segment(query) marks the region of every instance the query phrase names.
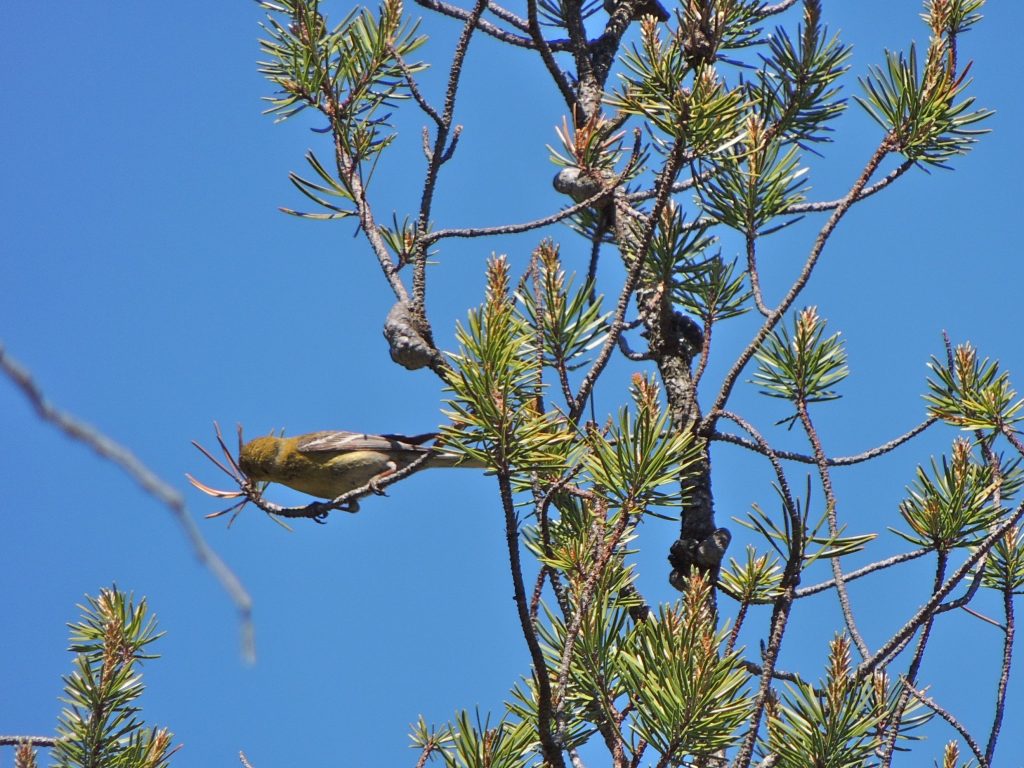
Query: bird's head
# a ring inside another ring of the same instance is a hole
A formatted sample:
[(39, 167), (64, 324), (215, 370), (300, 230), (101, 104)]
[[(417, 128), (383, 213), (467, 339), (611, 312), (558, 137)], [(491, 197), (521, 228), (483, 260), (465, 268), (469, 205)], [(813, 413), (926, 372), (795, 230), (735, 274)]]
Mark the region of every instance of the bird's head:
[(258, 481), (270, 479), (271, 473), (277, 460), (281, 442), (280, 438), (269, 436), (263, 436), (255, 439), (245, 444), (240, 451), (238, 464), (240, 469), (252, 480)]

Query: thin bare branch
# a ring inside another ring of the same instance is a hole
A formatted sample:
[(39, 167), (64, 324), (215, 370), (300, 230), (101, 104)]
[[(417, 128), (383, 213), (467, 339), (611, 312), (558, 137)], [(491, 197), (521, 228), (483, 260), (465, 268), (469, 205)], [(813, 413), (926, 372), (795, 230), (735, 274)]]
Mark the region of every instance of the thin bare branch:
[[(844, 581), (848, 583), (874, 572), (905, 562), (918, 558), (933, 551), (931, 548), (923, 548), (893, 556), (862, 567), (844, 575)], [(812, 595), (834, 587), (836, 582), (834, 578), (833, 579), (797, 590), (795, 595), (797, 599)]]
[(130, 477), (147, 493), (170, 510), (180, 526), (200, 563), (209, 569), (233, 602), (238, 612), (242, 633), (243, 654), (248, 658), (254, 658), (253, 631), (251, 618), (252, 600), (236, 575), (207, 543), (189, 514), (184, 499), (180, 493), (163, 481), (126, 448), (107, 437), (93, 427), (62, 411), (49, 402), (27, 369), (11, 358), (0, 343), (0, 368), (27, 398), (40, 418), (51, 423), (69, 437), (86, 445), (103, 458), (116, 465)]
[(770, 626), (768, 643), (763, 655), (763, 665), (748, 732), (742, 743), (734, 765), (738, 768), (748, 768), (751, 762), (770, 686), (775, 670), (775, 664), (780, 653), (784, 634), (795, 597), (795, 587), (799, 580), (805, 546), (802, 523), (785, 474), (780, 462), (764, 439), (754, 427), (735, 414), (723, 411), (721, 416), (734, 422), (746, 431), (760, 445), (773, 466), (783, 499), (786, 513), (789, 518), (792, 540), (787, 543), (790, 549), (782, 580), (782, 590), (773, 602), (774, 606)]
[(29, 744), (35, 747), (52, 747), (56, 746), (59, 740), (53, 737), (24, 735), (26, 736), (8, 735), (0, 735), (0, 746), (17, 746), (21, 744)]
[[(456, 100), (464, 62), (473, 33), (487, 5), (487, 0), (476, 0), (472, 13), (465, 21), (462, 32), (457, 42), (448, 78), (443, 111), (439, 120), (431, 157), (427, 167), (421, 198), (417, 230), (421, 239), (428, 230), (436, 183), (440, 168), (454, 150), (454, 140), (450, 148), (447, 141), (452, 128)], [(426, 293), (426, 266), (428, 254), (426, 245), (422, 244), (417, 247), (413, 262), (413, 310), (421, 320), (425, 320), (424, 304)]]
[(982, 753), (979, 746), (965, 726), (947, 710), (908, 682), (904, 677), (900, 681), (909, 694), (933, 711), (955, 729), (964, 740), (972, 751), (979, 762), (979, 768), (984, 768), (990, 763)]
[[(776, 669), (772, 671), (772, 678), (779, 680), (783, 680), (799, 684), (805, 684), (805, 680), (797, 674)], [(745, 660), (741, 660), (738, 664), (753, 675), (760, 677), (764, 672), (764, 667), (754, 662)], [(818, 690), (814, 692), (821, 694)]]
[[(858, 202), (880, 191), (896, 180), (915, 164), (911, 161), (905, 161), (879, 181), (861, 190), (858, 194), (854, 202)], [(823, 212), (836, 209), (841, 206), (846, 198), (837, 200), (795, 204), (785, 209), (781, 215), (787, 215), (801, 213)]]
[[(912, 689), (916, 684), (917, 677), (934, 624), (936, 613), (932, 613), (923, 624), (907, 673), (901, 677), (905, 685), (898, 697), (889, 720), (884, 729), (885, 736), (879, 753), (881, 757), (880, 768), (890, 768), (895, 752), (895, 746), (899, 736), (903, 718), (906, 713)], [(936, 570), (933, 582), (933, 591), (941, 587), (948, 562), (948, 553), (940, 548), (937, 552)]]
[[(867, 461), (891, 451), (915, 437), (937, 422), (937, 418), (929, 418), (906, 433), (882, 445), (859, 454), (849, 456), (826, 459), (828, 466), (848, 466)], [(709, 439), (734, 444), (762, 454), (764, 452), (758, 444), (740, 436), (715, 431)], [(780, 450), (773, 450), (774, 455), (781, 459), (810, 464), (816, 463), (814, 457), (790, 451)]]
[(781, 13), (796, 4), (797, 0), (785, 0), (776, 4), (763, 6), (757, 13), (758, 18), (765, 18), (769, 16)]
[(985, 760), (988, 764), (992, 763), (1004, 715), (1006, 696), (1011, 668), (1015, 630), (1015, 621), (1013, 600), (1014, 596), (1011, 582), (1003, 590), (1003, 603), (1005, 619), (1003, 653), (1000, 668), (1000, 676), (997, 688), (993, 720), (985, 752)]
[(544, 760), (552, 768), (565, 768), (564, 756), (554, 734), (555, 720), (550, 677), (534, 624), (531, 620), (524, 582), (519, 549), (518, 521), (510, 478), (507, 471), (499, 471), (497, 475), (501, 500), (505, 516), (506, 538), (510, 569), (513, 580), (514, 597), (522, 631), (528, 647), (534, 669), (533, 678), (537, 688), (537, 721), (538, 735)]
[[(700, 183), (704, 183), (714, 177), (721, 170), (717, 168), (707, 170), (683, 180), (675, 182), (672, 187), (672, 195), (687, 190)], [(657, 192), (656, 187), (625, 195), (625, 200), (632, 204), (655, 198)], [(709, 225), (715, 223), (711, 218), (699, 219), (700, 225)], [(684, 160), (684, 164), (693, 158), (688, 156)], [(696, 226), (696, 222), (689, 222), (690, 227)]]
[(335, 134), (335, 160), (339, 177), (345, 180), (351, 191), (360, 225), (369, 243), (394, 294), (399, 301), (409, 303), (409, 294), (399, 275), (399, 267), (392, 258), (376, 223), (363, 182), (352, 160), (342, 143), (340, 135)]
[(436, 230), (427, 234), (424, 239), (425, 247), (440, 240), (448, 238), (475, 238), (502, 235), (516, 234), (546, 227), (564, 220), (588, 208), (599, 204), (613, 192), (610, 188), (599, 192), (587, 199), (542, 218), (523, 223), (476, 228), (453, 228)]
[(747, 233), (745, 238), (746, 246), (747, 272), (750, 280), (752, 292), (757, 310), (765, 317), (770, 316), (770, 311), (764, 302), (756, 259), (756, 234), (752, 231)]
[(488, 10), (500, 19), (508, 23), (523, 32), (529, 33), (529, 25), (527, 21), (505, 8), (496, 4), (493, 0), (489, 0), (487, 7)]
[[(839, 531), (835, 496), (828, 464), (819, 436), (808, 411), (806, 400), (799, 398), (796, 403), (797, 410), (801, 422), (812, 448), (826, 502), (826, 515), (830, 536), (834, 538), (839, 537)], [(836, 592), (848, 631), (862, 658), (866, 658), (870, 652), (857, 627), (842, 572), (841, 557), (832, 557), (831, 562)]]
[(735, 413), (723, 410), (721, 417), (734, 422), (743, 429), (748, 432), (759, 447), (759, 451), (769, 459), (775, 473), (777, 481), (782, 492), (787, 514), (795, 532), (802, 525), (795, 501), (793, 497), (788, 479), (776, 453), (754, 426)]
[[(518, 35), (503, 29), (484, 19), (477, 19), (474, 26), (482, 32), (503, 42), (519, 47), (530, 49), (536, 49), (536, 44), (531, 38)], [(415, 0), (418, 5), (441, 14), (464, 22), (472, 16), (471, 12), (441, 0)], [(552, 51), (565, 51), (570, 50), (570, 44), (568, 40), (560, 39), (545, 42)]]
[(978, 619), (995, 627), (996, 627), (1005, 632), (1006, 628), (1003, 624), (967, 606), (961, 606), (961, 610)]
[[(537, 11), (537, 0), (527, 0), (528, 18), (528, 26), (531, 37), (532, 45), (539, 53), (544, 64), (563, 97), (567, 107), (574, 116), (583, 117), (584, 111), (576, 91), (554, 57), (553, 53), (555, 49), (543, 38)], [(565, 50), (574, 50), (571, 41)]]
[(407, 64), (392, 44), (388, 44), (388, 49), (401, 71), (408, 87), (414, 99), (420, 107), (439, 127), (443, 125), (442, 117), (426, 100), (422, 94)]

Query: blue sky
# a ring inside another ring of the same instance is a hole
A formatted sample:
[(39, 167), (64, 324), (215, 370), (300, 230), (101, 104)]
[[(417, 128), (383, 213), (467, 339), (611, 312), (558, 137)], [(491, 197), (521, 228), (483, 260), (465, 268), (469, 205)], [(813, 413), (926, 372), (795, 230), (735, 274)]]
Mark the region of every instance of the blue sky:
[[(368, 249), (351, 224), (303, 222), (276, 212), (303, 203), (286, 179), (310, 147), (325, 152), (324, 139), (301, 120), (278, 127), (260, 114), (268, 87), (256, 72), (259, 9), (254, 2), (171, 4), (18, 3), (10, 7), (0, 78), (9, 106), (0, 116), (3, 144), (0, 339), (56, 403), (127, 446), (185, 495), (196, 519), (217, 507), (185, 484), (185, 471), (217, 485), (219, 478), (189, 442), (211, 443), (211, 421), (255, 435), (283, 426), (291, 434), (329, 428), (417, 433), (440, 424), (443, 394), (434, 376), (392, 365), (380, 332), (392, 298)], [(495, 482), (478, 472), (424, 473), (392, 487), (388, 499), (368, 499), (357, 516), (338, 514), (325, 526), (299, 522), (290, 534), (251, 509), (228, 531), (222, 521), (199, 522), (210, 543), (237, 572), (253, 597), (258, 662), (242, 662), (235, 611), (210, 574), (197, 563), (172, 517), (113, 467), (39, 422), (10, 383), (0, 382), (0, 482), (3, 488), (0, 587), (6, 599), (0, 733), (51, 733), (59, 710), (60, 676), (71, 669), (65, 627), (83, 596), (113, 582), (148, 598), (168, 635), (158, 645), (163, 658), (146, 665), (146, 719), (170, 727), (184, 746), (177, 765), (231, 765), (242, 748), (257, 766), (413, 764), (405, 734), (420, 713), (436, 724), (461, 707), (496, 711), (528, 663), (515, 618)], [(923, 419), (926, 361), (940, 351), (943, 328), (1024, 376), (1015, 297), (1024, 273), (1012, 233), (1020, 217), (1022, 93), (1017, 47), (1024, 5), (992, 2), (985, 21), (962, 41), (980, 105), (997, 110), (988, 136), (952, 172), (914, 173), (855, 209), (838, 230), (801, 304), (814, 304), (846, 341), (852, 373), (840, 401), (815, 410), (829, 453), (851, 454), (887, 440)], [(565, 111), (537, 61), (479, 37), (472, 44), (457, 120), (466, 127), (457, 155), (442, 177), (435, 217), (439, 226), (487, 225), (534, 218), (559, 208), (546, 148)], [(990, 717), (999, 633), (965, 614), (944, 614), (922, 676), (983, 739)], [(841, 513), (856, 534), (898, 525), (897, 505), (916, 465), (948, 449), (954, 432), (937, 428), (893, 456), (837, 476)], [(483, 262), (495, 250), (522, 266), (538, 235), (445, 245), (431, 274), (431, 315), (440, 345), (451, 350), (455, 321), (480, 300)], [(882, 61), (882, 50), (927, 41), (917, 1), (825, 3), (828, 25), (854, 46), (853, 73)], [(931, 563), (910, 566), (901, 578), (852, 585), (851, 595), (873, 647), (925, 598)], [(847, 187), (878, 141), (878, 130), (853, 105), (824, 161), (811, 158), (812, 199), (834, 199)], [(746, 538), (728, 518), (773, 501), (764, 466), (724, 446), (715, 452), (717, 514), (738, 535), (730, 554), (739, 555)], [(420, 114), (409, 108), (399, 117), (400, 139), (375, 184), (380, 212), (412, 212), (421, 189)], [(817, 677), (824, 644), (840, 621), (830, 596), (799, 610), (781, 664)], [(640, 530), (640, 588), (651, 602), (674, 599), (663, 560), (677, 526), (650, 520)], [(776, 300), (802, 260), (819, 221), (808, 221), (765, 243), (766, 291)], [(437, 102), (457, 28), (448, 19), (426, 18), (424, 91)], [(726, 369), (753, 326), (746, 318), (718, 335), (709, 380)], [(764, 427), (788, 414), (744, 385), (733, 405)], [(617, 407), (632, 366), (620, 361), (597, 391), (598, 414)], [(1004, 766), (1024, 763), (1024, 742), (1008, 726), (997, 757)], [(564, 227), (545, 233), (563, 242), (567, 267), (585, 270), (585, 254)], [(949, 732), (935, 728), (912, 764), (938, 757)], [(902, 550), (900, 540), (886, 534), (859, 563)], [(1006, 723), (1024, 718), (1020, 666)], [(755, 647), (768, 615), (755, 611), (743, 640)], [(281, 489), (272, 498), (296, 504), (301, 496)], [(985, 595), (977, 607), (995, 613), (996, 600)], [(783, 444), (798, 445), (796, 433), (775, 435)], [(348, 8), (324, 4), (337, 18)]]

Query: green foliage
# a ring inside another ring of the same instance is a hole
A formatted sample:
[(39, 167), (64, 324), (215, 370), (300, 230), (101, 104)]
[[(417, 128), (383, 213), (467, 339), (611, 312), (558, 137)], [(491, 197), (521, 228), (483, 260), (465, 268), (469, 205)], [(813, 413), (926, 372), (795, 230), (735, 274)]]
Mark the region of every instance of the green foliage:
[[(319, 0), (269, 0), (259, 3), (269, 12), (263, 28), (268, 36), (259, 43), (268, 59), (260, 63), (260, 72), (280, 90), (266, 100), (272, 105), (265, 111), (283, 121), (311, 107), (327, 119), (337, 140), (335, 163), (359, 170), (360, 184), (366, 184), (372, 174), (372, 164), (364, 176), (361, 170), (365, 160), (374, 160), (396, 138), (385, 110), (408, 97), (407, 77), (426, 68), (424, 64), (405, 60), (427, 40), (417, 34), (417, 25), (403, 21), (401, 0), (384, 0), (376, 15), (365, 9), (354, 9), (332, 28), (321, 11)], [(353, 203), (358, 194), (348, 174), (332, 175), (310, 151), (306, 156), (319, 181), (312, 181), (291, 173), (291, 182), (312, 201), (328, 209), (327, 215), (285, 211), (305, 218), (334, 219), (352, 215), (352, 211), (326, 199), (331, 197)]]
[(831, 388), (848, 376), (845, 353), (838, 334), (822, 339), (825, 323), (818, 315), (815, 307), (807, 307), (795, 318), (792, 337), (783, 325), (768, 337), (756, 355), (759, 365), (753, 380), (765, 395), (789, 400), (795, 403), (806, 403), (833, 400), (841, 396)]
[(956, 156), (966, 154), (979, 136), (988, 131), (969, 127), (991, 116), (993, 111), (984, 109), (968, 112), (976, 99), (965, 96), (959, 101), (970, 82), (965, 73), (957, 74), (954, 69), (955, 57), (945, 37), (932, 37), (923, 65), (919, 64), (915, 46), (911, 45), (906, 58), (902, 53), (886, 52), (886, 67), (873, 67), (869, 76), (860, 80), (866, 94), (865, 98), (857, 97), (857, 101), (886, 132), (892, 150), (899, 152), (910, 160), (940, 167), (947, 167), (946, 162)]
[(670, 30), (668, 41), (663, 40), (658, 25), (646, 19), (641, 26), (641, 44), (625, 53), (622, 61), (627, 71), (620, 75), (623, 82), (621, 90), (608, 98), (608, 103), (625, 113), (644, 117), (666, 137), (684, 141), (699, 155), (715, 151), (727, 143), (738, 139), (739, 124), (744, 102), (742, 88), (727, 89), (712, 66), (704, 64), (693, 65), (691, 41), (682, 26)]
[(479, 712), (474, 723), (469, 714), (463, 710), (456, 714), (455, 721), (439, 730), (430, 730), (421, 718), (411, 735), (412, 745), (432, 759), (440, 757), (447, 768), (524, 768), (532, 764), (534, 732), (522, 724), (503, 720), (491, 727), (488, 720), (480, 721)]
[(746, 141), (744, 145), (734, 145), (719, 159), (717, 171), (710, 180), (700, 187), (702, 207), (719, 222), (739, 231), (753, 235), (766, 235), (780, 227), (768, 229), (767, 225), (781, 215), (791, 206), (804, 200), (803, 188), (807, 168), (800, 167), (800, 155), (795, 145), (784, 149), (782, 142), (772, 138), (760, 117), (751, 114), (746, 121)]
[(545, 242), (536, 250), (533, 272), (534, 281), (528, 283), (517, 294), (521, 304), (521, 311), (528, 326), (537, 331), (544, 364), (562, 372), (574, 370), (585, 363), (587, 353), (604, 340), (608, 329), (608, 313), (601, 313), (600, 297), (593, 296), (593, 285), (587, 284), (575, 290), (572, 277), (567, 278), (558, 259), (558, 248), (550, 242)]
[(548, 149), (553, 163), (561, 167), (574, 167), (592, 174), (611, 173), (623, 155), (623, 131), (615, 132), (616, 123), (598, 113), (582, 124), (571, 129), (563, 116), (562, 126), (556, 128), (556, 133), (562, 146), (561, 152), (549, 145)]
[(752, 85), (752, 101), (757, 104), (764, 123), (773, 136), (803, 146), (808, 143), (829, 141), (830, 127), (825, 124), (841, 114), (845, 107), (845, 100), (836, 99), (840, 89), (836, 82), (848, 69), (847, 63), (851, 50), (834, 36), (830, 38), (821, 21), (821, 2), (804, 2), (804, 24), (797, 28), (796, 44), (784, 28), (778, 26), (767, 40), (768, 54), (763, 57), (763, 65)]
[(470, 311), (466, 325), (456, 328), (460, 351), (451, 356), (456, 369), (448, 379), (453, 396), (449, 401), (452, 424), (443, 429), (446, 443), (482, 461), (494, 461), (502, 468), (520, 467), (536, 470), (563, 468), (565, 457), (560, 449), (571, 437), (560, 417), (543, 413), (538, 407), (541, 385), (534, 331), (516, 310), (514, 299), (509, 292), (508, 265), (504, 258), (495, 258), (489, 264), (487, 299), (480, 309)]
[(157, 658), (146, 652), (147, 647), (162, 635), (156, 631), (156, 620), (148, 614), (145, 599), (134, 605), (132, 597), (112, 588), (102, 590), (97, 597), (88, 597), (81, 621), (71, 625), (71, 651), (76, 653), (75, 670), (64, 678), (66, 707), (62, 712), (58, 729), (60, 739), (54, 749), (55, 760), (60, 767), (161, 768), (169, 764), (171, 735), (166, 729), (146, 728), (138, 717), (140, 711), (137, 702), (144, 689), (138, 666), (143, 660)]
[(908, 535), (892, 528), (898, 535), (919, 546), (929, 546), (945, 553), (956, 547), (973, 546), (986, 536), (989, 528), (1003, 512), (998, 500), (1006, 501), (1020, 487), (1022, 479), (1016, 462), (995, 472), (990, 462), (980, 463), (973, 461), (971, 443), (961, 437), (953, 443), (951, 462), (943, 455), (940, 467), (932, 458), (930, 475), (923, 467), (917, 467), (917, 481), (908, 490), (910, 496), (899, 505), (900, 513), (913, 531)]
[(983, 572), (983, 585), (994, 590), (1016, 594), (1024, 594), (1024, 533), (1019, 525), (1009, 529), (990, 551)]
[[(284, 121), (310, 106), (343, 124), (353, 120), (351, 128), (361, 126), (373, 133), (374, 115), (383, 107), (393, 105), (397, 99), (407, 98), (403, 62), (407, 72), (414, 73), (426, 68), (423, 63), (405, 63), (403, 59), (426, 42), (426, 36), (416, 36), (416, 25), (402, 21), (402, 3), (398, 0), (384, 0), (377, 16), (365, 9), (355, 9), (331, 29), (321, 12), (319, 0), (273, 0), (260, 3), (269, 13), (263, 28), (269, 37), (259, 43), (270, 59), (260, 63), (260, 73), (280, 88), (279, 96), (267, 99), (272, 106), (266, 111)], [(286, 14), (288, 22), (279, 21), (273, 13)]]
[[(849, 639), (839, 636), (832, 641), (827, 675), (818, 690), (806, 683), (788, 684), (780, 700), (772, 699), (767, 707), (768, 721), (768, 737), (763, 749), (778, 756), (777, 768), (805, 768), (809, 766), (828, 766), (832, 768), (860, 768), (873, 763), (876, 752), (884, 742), (884, 725), (898, 705), (899, 686), (887, 691), (884, 676), (880, 675), (858, 682), (851, 673)], [(928, 716), (904, 719), (904, 728), (922, 725)], [(915, 702), (906, 709), (907, 714), (920, 707)]]
[(281, 209), (285, 212), (298, 217), (314, 220), (328, 220), (345, 218), (356, 214), (350, 207), (342, 207), (341, 201), (348, 203), (354, 202), (353, 191), (343, 183), (339, 183), (325, 167), (312, 151), (308, 151), (305, 159), (321, 182), (309, 180), (293, 172), (289, 172), (289, 179), (298, 191), (313, 202), (329, 211), (329, 213), (317, 213), (301, 212), (288, 208)]
[(926, 12), (922, 14), (922, 18), (931, 26), (934, 34), (938, 36), (962, 34), (983, 18), (979, 12), (986, 0), (925, 0)]
[[(818, 560), (845, 556), (861, 550), (867, 543), (876, 538), (876, 534), (841, 536), (847, 526), (840, 527), (834, 535), (822, 533), (827, 527), (827, 513), (823, 513), (813, 526), (809, 524), (810, 490), (808, 479), (807, 500), (796, 500), (796, 510), (786, 510), (787, 501), (779, 486), (774, 487), (784, 507), (779, 515), (781, 526), (772, 516), (756, 504), (746, 520), (735, 518), (742, 525), (760, 533), (785, 562), (797, 561), (802, 563), (802, 568), (806, 568)], [(815, 548), (809, 551), (809, 545)]]
[(707, 251), (718, 239), (707, 234), (711, 222), (687, 222), (682, 207), (670, 199), (663, 210), (654, 233), (649, 254), (644, 265), (643, 279), (645, 284), (657, 286), (658, 291), (669, 289), (674, 302), (707, 322), (733, 317), (746, 311), (745, 303), (750, 294), (743, 291), (744, 273), (733, 279), (734, 263), (726, 263), (719, 254), (706, 256)]
[(746, 562), (740, 563), (733, 558), (729, 558), (729, 566), (722, 569), (719, 575), (720, 585), (741, 603), (762, 603), (770, 601), (779, 595), (782, 578), (782, 572), (778, 565), (778, 559), (766, 554), (757, 555), (755, 548), (749, 545), (746, 548)]
[(708, 756), (733, 743), (734, 733), (751, 713), (752, 700), (744, 689), (748, 674), (740, 668), (737, 654), (723, 654), (725, 632), (718, 632), (707, 601), (711, 585), (695, 574), (681, 606), (660, 606), (657, 614), (635, 625), (618, 657), (621, 677), (632, 707), (630, 729), (666, 759), (665, 764), (677, 764), (689, 757)]
[(735, 261), (727, 262), (719, 255), (715, 255), (703, 262), (685, 282), (680, 281), (675, 294), (675, 300), (678, 306), (699, 318), (706, 324), (710, 325), (718, 321), (736, 317), (744, 313), (750, 308), (746, 305), (752, 293), (745, 288), (746, 272), (742, 270), (734, 278)]
[[(624, 695), (619, 658), (630, 623), (629, 611), (639, 601), (618, 590), (610, 589), (614, 580), (601, 577), (591, 601), (585, 606), (574, 600), (573, 607), (580, 612), (578, 630), (574, 635), (571, 650), (568, 645), (569, 630), (564, 620), (545, 605), (545, 622), (537, 626), (549, 667), (553, 672), (560, 669), (564, 659), (568, 659), (566, 685), (560, 692), (559, 705), (567, 725), (566, 742), (574, 747), (583, 745), (595, 731), (594, 722), (605, 723), (614, 722), (615, 717), (610, 705)], [(520, 702), (529, 702), (529, 706), (518, 710), (523, 717), (536, 721), (536, 696), (527, 697), (521, 689), (517, 689)], [(621, 561), (611, 569), (622, 573)]]
[(653, 506), (671, 506), (680, 504), (680, 493), (658, 490), (667, 485), (677, 483), (699, 456), (699, 447), (692, 434), (670, 431), (668, 415), (658, 407), (656, 385), (637, 376), (632, 391), (636, 408), (634, 413), (628, 408), (621, 409), (617, 423), (610, 425), (604, 434), (591, 430), (586, 437), (590, 450), (584, 457), (584, 466), (596, 485), (611, 503), (631, 511), (643, 510)]
[(1021, 420), (1020, 412), (1024, 404), (1024, 399), (1014, 401), (1017, 394), (1010, 384), (1008, 373), (999, 371), (999, 363), (986, 358), (980, 361), (971, 344), (962, 344), (955, 349), (950, 366), (942, 365), (934, 356), (928, 365), (935, 377), (927, 379), (930, 393), (924, 397), (929, 404), (929, 414), (963, 429), (1000, 430), (1011, 427)]
[(761, 3), (756, 0), (684, 0), (677, 15), (679, 26), (683, 31), (683, 45), (687, 60), (693, 63), (712, 63), (727, 51), (747, 47), (757, 42), (762, 34), (757, 24), (761, 17)]

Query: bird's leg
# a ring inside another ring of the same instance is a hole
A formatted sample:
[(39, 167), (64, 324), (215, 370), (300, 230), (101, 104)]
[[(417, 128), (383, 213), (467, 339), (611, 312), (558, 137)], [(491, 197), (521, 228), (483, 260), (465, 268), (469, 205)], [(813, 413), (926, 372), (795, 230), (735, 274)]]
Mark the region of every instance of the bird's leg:
[(387, 469), (381, 472), (369, 480), (367, 484), (373, 493), (377, 495), (387, 495), (383, 489), (379, 487), (379, 483), (384, 479), (396, 472), (398, 468), (397, 464), (393, 461), (389, 461), (387, 465)]

